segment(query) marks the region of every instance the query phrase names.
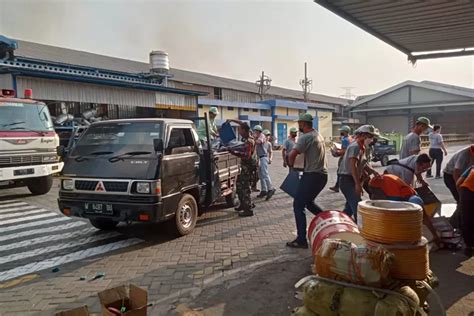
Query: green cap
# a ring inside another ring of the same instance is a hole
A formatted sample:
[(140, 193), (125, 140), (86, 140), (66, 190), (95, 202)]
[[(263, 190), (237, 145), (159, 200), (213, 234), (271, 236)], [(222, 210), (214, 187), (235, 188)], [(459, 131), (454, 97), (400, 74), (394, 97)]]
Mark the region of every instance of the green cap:
[(209, 112), (214, 114), (217, 115), (219, 114), (219, 112), (217, 108), (218, 107), (211, 107), (209, 110)]
[(299, 116), (299, 118), (295, 121), (301, 122), (299, 121), (304, 122), (311, 122), (311, 123), (313, 122), (313, 118), (311, 114), (309, 113), (304, 113)]
[(254, 131), (258, 131), (262, 132), (263, 130), (262, 126), (260, 125), (255, 125), (253, 129)]
[(264, 129), (262, 133), (267, 136), (271, 134), (269, 130), (267, 129), (265, 129), (265, 131)]
[(434, 128), (433, 127), (431, 124), (430, 119), (429, 119), (426, 117), (418, 117), (416, 121), (416, 123), (421, 123), (426, 125), (430, 128)]
[(342, 132), (346, 132), (350, 133), (351, 132), (351, 128), (349, 126), (345, 125), (344, 125), (338, 130)]
[(299, 130), (295, 127), (291, 127), (293, 128), (290, 128), (290, 133), (297, 133), (298, 131)]

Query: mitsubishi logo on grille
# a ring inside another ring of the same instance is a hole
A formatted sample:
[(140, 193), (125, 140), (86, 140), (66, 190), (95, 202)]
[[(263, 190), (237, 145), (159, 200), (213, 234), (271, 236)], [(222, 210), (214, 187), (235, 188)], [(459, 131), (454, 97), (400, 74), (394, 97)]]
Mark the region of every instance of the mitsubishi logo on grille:
[(106, 190), (102, 181), (99, 181), (96, 186), (95, 189), (96, 192), (106, 192)]

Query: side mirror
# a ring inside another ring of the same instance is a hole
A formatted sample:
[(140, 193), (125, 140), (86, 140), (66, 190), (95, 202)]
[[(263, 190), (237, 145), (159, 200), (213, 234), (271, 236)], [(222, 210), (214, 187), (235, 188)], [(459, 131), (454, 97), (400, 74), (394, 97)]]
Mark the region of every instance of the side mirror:
[(65, 156), (65, 146), (61, 145), (59, 146), (57, 146), (56, 151), (58, 156), (64, 158)]
[(153, 139), (153, 143), (155, 152), (161, 152), (159, 153), (163, 152), (164, 148), (163, 140), (161, 139)]

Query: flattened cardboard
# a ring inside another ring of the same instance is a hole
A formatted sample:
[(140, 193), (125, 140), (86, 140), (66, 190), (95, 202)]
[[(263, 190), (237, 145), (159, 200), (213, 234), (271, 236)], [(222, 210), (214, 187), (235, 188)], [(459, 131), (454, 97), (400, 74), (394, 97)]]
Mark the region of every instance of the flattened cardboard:
[(140, 288), (132, 284), (131, 283), (128, 290), (126, 286), (121, 286), (114, 288), (105, 290), (99, 293), (98, 294), (102, 307), (102, 314), (108, 316), (115, 316), (115, 314), (111, 312), (106, 308), (113, 307), (120, 310), (122, 304), (127, 307), (127, 311), (121, 315), (132, 316), (147, 316), (147, 291)]
[(55, 314), (55, 316), (89, 316), (90, 314), (87, 306), (82, 306), (84, 307), (81, 307), (73, 309), (66, 311), (62, 311)]

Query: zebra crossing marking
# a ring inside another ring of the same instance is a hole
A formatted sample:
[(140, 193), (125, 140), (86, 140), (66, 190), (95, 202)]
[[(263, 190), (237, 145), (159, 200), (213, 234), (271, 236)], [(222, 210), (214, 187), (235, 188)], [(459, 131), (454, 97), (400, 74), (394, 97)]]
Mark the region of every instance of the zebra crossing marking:
[(34, 262), (29, 264), (17, 267), (6, 271), (0, 272), (0, 282), (10, 280), (23, 275), (32, 273), (51, 268), (59, 265), (81, 260), (94, 256), (135, 245), (143, 242), (143, 240), (135, 238), (128, 239), (108, 244), (78, 251), (67, 255), (59, 256), (38, 262)]
[(52, 217), (57, 217), (59, 214), (53, 212), (49, 212), (43, 209), (43, 211), (48, 213), (46, 213), (37, 215), (28, 216), (17, 218), (5, 220), (0, 221), (0, 227), (2, 226), (11, 224), (24, 222), (38, 219), (42, 219)]
[[(57, 212), (45, 210), (17, 200), (0, 201), (0, 282), (7, 281), (57, 266), (82, 260), (91, 257), (102, 255), (117, 250), (129, 247), (145, 241), (138, 238), (128, 238), (117, 232), (102, 232), (83, 221), (63, 216)], [(76, 251), (62, 255), (69, 248)], [(12, 263), (18, 261), (18, 266), (11, 268)], [(106, 243), (97, 246), (93, 246), (97, 242)], [(47, 242), (53, 242), (53, 245), (48, 245)], [(122, 240), (116, 240), (122, 236)]]

